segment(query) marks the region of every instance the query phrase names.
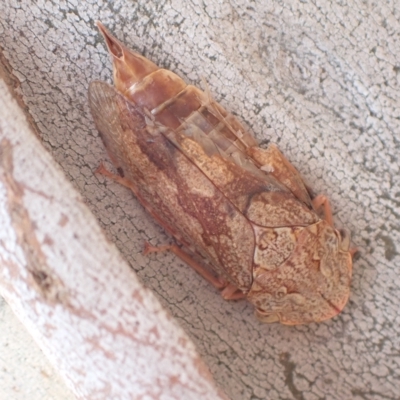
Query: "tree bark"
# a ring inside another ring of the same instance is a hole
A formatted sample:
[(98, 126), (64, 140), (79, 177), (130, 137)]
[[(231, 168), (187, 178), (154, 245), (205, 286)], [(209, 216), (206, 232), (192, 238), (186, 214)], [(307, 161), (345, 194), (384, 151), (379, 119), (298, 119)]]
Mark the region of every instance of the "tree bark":
[[(83, 290), (80, 276), (64, 269), (24, 269), (31, 298), (41, 295), (47, 305), (36, 308), (48, 317), (27, 322), (31, 332), (47, 327), (61, 344), (73, 349), (72, 328), (61, 325), (68, 335), (59, 334), (58, 321), (66, 308), (78, 322), (87, 317), (97, 328), (91, 331), (83, 321), (80, 330), (90, 333), (92, 344), (86, 351), (102, 351), (112, 359), (112, 345), (97, 341), (99, 333), (112, 327), (120, 311), (125, 317), (121, 332), (137, 329), (122, 299), (136, 288), (136, 276), (121, 266), (121, 257), (104, 242), (97, 224), (83, 211), (60, 215), (68, 199), (43, 189), (51, 189), (43, 174), (59, 174), (60, 168), (81, 196), (67, 192), (79, 211), (85, 202), (108, 237), (139, 277), (188, 334), (220, 386), (232, 399), (348, 399), (397, 398), (400, 375), (399, 308), (400, 286), (398, 276), (400, 232), (399, 215), (399, 159), (400, 77), (399, 2), (257, 1), (176, 0), (102, 1), (51, 0), (45, 1), (19, 0), (0, 3), (0, 26), (1, 44), (16, 93), (20, 96), (43, 144), (58, 164), (36, 175), (37, 153), (18, 153), (25, 143), (10, 141), (14, 172), (4, 176), (13, 188), (12, 200), (2, 191), (7, 237), (7, 259), (24, 266), (29, 255), (40, 265), (63, 261), (74, 250), (83, 255), (94, 253), (97, 263), (86, 261), (75, 265), (82, 278), (88, 273), (92, 283)], [(123, 42), (161, 66), (169, 68), (190, 83), (200, 86), (204, 76), (214, 97), (242, 120), (264, 146), (271, 140), (300, 171), (316, 194), (322, 193), (331, 198), (336, 226), (349, 229), (360, 254), (355, 262), (351, 299), (341, 315), (323, 324), (297, 327), (260, 324), (254, 319), (252, 307), (244, 301), (225, 303), (217, 292), (171, 254), (141, 255), (145, 239), (154, 245), (170, 243), (171, 239), (151, 220), (129, 191), (93, 173), (101, 161), (108, 159), (88, 111), (87, 86), (93, 79), (111, 80), (111, 63), (103, 41), (93, 22), (98, 18)], [(64, 234), (74, 217), (88, 236)], [(78, 315), (84, 297), (75, 296), (75, 291), (91, 298), (81, 307), (103, 311), (88, 315)], [(1, 279), (1, 286), (13, 293), (9, 279), (19, 279), (20, 269), (13, 276)], [(12, 298), (24, 308), (32, 303), (16, 291)], [(104, 283), (121, 275), (122, 279), (114, 291)], [(108, 318), (106, 306), (113, 298), (117, 312)], [(32, 233), (25, 236), (15, 226), (15, 218)], [(94, 356), (86, 373), (95, 375), (98, 365)], [(111, 373), (106, 384), (118, 384), (119, 378)], [(99, 291), (91, 290), (98, 278), (103, 282)], [(50, 251), (58, 242), (60, 247), (56, 257)], [(20, 211), (11, 219), (10, 206)], [(39, 209), (46, 209), (48, 216), (39, 217)], [(14, 117), (2, 114), (9, 125)], [(85, 350), (79, 353), (74, 359), (84, 358)], [(68, 364), (78, 376), (81, 370)], [(71, 295), (73, 277), (77, 288)]]

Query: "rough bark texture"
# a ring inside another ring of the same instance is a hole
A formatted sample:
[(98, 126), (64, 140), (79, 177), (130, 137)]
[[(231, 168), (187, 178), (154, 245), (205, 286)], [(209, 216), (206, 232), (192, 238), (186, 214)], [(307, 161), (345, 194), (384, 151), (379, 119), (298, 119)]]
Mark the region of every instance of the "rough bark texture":
[[(381, 3), (355, 1), (350, 3), (317, 2), (239, 1), (190, 1), (86, 2), (53, 0), (46, 2), (23, 0), (15, 4), (0, 4), (0, 29), (4, 54), (20, 84), (19, 90), (40, 133), (41, 140), (82, 195), (104, 229), (143, 282), (154, 291), (161, 302), (171, 312), (195, 343), (218, 383), (232, 399), (371, 399), (376, 398), (397, 399), (400, 376), (400, 323), (398, 301), (400, 294), (398, 275), (400, 234), (398, 197), (400, 192), (398, 120), (400, 116), (399, 100), (400, 9), (397, 1)], [(195, 273), (169, 254), (141, 256), (144, 239), (160, 245), (170, 240), (148, 216), (127, 190), (93, 173), (99, 162), (107, 157), (90, 117), (86, 94), (88, 83), (94, 79), (111, 80), (111, 66), (104, 44), (94, 26), (94, 19), (100, 19), (125, 43), (160, 65), (171, 69), (192, 84), (201, 85), (201, 77), (205, 77), (216, 99), (245, 122), (261, 142), (275, 141), (288, 159), (296, 165), (316, 192), (328, 195), (332, 201), (336, 224), (351, 229), (354, 243), (361, 251), (355, 266), (350, 302), (340, 316), (323, 324), (291, 328), (278, 325), (262, 325), (252, 316), (252, 307), (245, 302), (227, 303)]]

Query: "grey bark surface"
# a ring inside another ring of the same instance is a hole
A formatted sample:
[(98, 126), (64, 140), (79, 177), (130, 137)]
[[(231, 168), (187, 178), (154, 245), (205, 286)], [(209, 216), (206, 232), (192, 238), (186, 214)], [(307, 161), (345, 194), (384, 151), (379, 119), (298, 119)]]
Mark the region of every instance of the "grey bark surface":
[[(4, 56), (19, 82), (19, 91), (37, 127), (43, 143), (81, 194), (103, 228), (145, 285), (151, 289), (189, 335), (220, 386), (232, 399), (398, 399), (400, 377), (399, 252), (400, 212), (399, 137), (400, 9), (397, 1), (381, 3), (355, 1), (350, 4), (329, 2), (228, 1), (189, 1), (87, 2), (50, 0), (46, 2), (17, 1), (0, 4), (0, 32)], [(94, 25), (98, 18), (123, 42), (158, 64), (175, 72), (188, 82), (200, 86), (202, 76), (206, 79), (215, 98), (244, 122), (261, 143), (274, 142), (300, 171), (316, 193), (324, 193), (332, 200), (336, 225), (351, 230), (354, 244), (361, 252), (355, 262), (351, 298), (343, 313), (326, 323), (295, 327), (261, 324), (254, 318), (252, 307), (244, 301), (228, 303), (193, 271), (170, 254), (158, 254), (145, 257), (141, 254), (145, 239), (156, 245), (172, 241), (151, 219), (128, 190), (93, 173), (100, 161), (108, 159), (90, 116), (87, 101), (87, 85), (94, 79), (111, 80), (111, 64), (104, 44)]]

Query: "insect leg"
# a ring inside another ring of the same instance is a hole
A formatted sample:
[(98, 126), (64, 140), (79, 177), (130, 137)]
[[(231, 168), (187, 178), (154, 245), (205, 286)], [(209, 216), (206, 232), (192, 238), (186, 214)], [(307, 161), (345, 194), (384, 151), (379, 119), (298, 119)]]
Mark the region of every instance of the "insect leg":
[(211, 284), (217, 289), (222, 289), (229, 286), (226, 281), (219, 277), (216, 277), (202, 265), (198, 263), (190, 257), (190, 255), (185, 252), (179, 247), (176, 245), (166, 245), (155, 247), (146, 242), (145, 245), (144, 254), (146, 255), (152, 252), (162, 252), (168, 250), (172, 252), (177, 256), (183, 261), (190, 266), (206, 280)]
[(234, 285), (232, 284), (228, 284), (221, 292), (221, 296), (226, 300), (236, 300), (241, 299), (246, 297), (245, 294)]
[(357, 247), (353, 247), (349, 249), (349, 252), (352, 258), (356, 255), (354, 254), (357, 254), (359, 251)]
[(107, 170), (102, 161), (94, 173), (98, 173), (119, 183), (128, 188), (132, 190), (132, 185), (129, 180), (126, 179)]
[[(333, 219), (332, 210), (329, 199), (326, 196), (322, 195), (317, 195), (312, 201), (313, 207), (316, 209), (323, 207), (325, 220), (333, 227)], [(355, 254), (359, 251), (357, 247), (353, 247), (349, 249), (349, 252), (352, 258), (353, 258)]]
[(313, 206), (316, 210), (320, 208), (321, 207), (323, 207), (325, 220), (327, 221), (327, 223), (333, 227), (333, 220), (332, 209), (329, 200), (326, 196), (322, 195), (317, 195), (312, 201)]

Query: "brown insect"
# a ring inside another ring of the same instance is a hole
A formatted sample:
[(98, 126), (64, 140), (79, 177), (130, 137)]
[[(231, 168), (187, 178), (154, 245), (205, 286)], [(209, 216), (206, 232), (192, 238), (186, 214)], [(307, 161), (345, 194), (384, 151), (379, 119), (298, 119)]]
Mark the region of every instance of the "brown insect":
[(147, 251), (171, 250), (185, 261), (222, 292), (224, 299), (246, 298), (255, 306), (257, 317), (264, 322), (279, 322), (290, 325), (323, 321), (340, 313), (349, 298), (352, 267), (352, 254), (349, 235), (334, 229), (329, 203), (323, 195), (312, 198), (299, 173), (273, 144), (263, 150), (238, 121), (205, 92), (187, 84), (174, 73), (158, 67), (150, 61), (126, 47), (110, 34), (102, 24), (98, 23), (113, 60), (115, 88), (104, 82), (95, 81), (90, 84), (89, 99), (93, 117), (109, 155), (120, 176), (111, 174), (102, 165), (99, 170), (132, 190), (141, 203), (160, 225), (181, 244), (155, 248), (147, 245)]

